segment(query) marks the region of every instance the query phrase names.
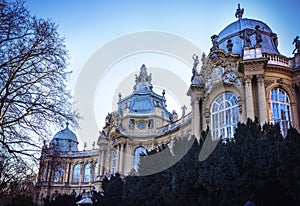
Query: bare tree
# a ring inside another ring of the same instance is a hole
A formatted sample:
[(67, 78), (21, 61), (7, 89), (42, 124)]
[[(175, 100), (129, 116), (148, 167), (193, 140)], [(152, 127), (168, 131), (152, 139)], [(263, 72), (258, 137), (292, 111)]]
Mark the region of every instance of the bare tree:
[(34, 185), (35, 175), (33, 170), (28, 168), (26, 164), (20, 159), (11, 158), (11, 154), (6, 153), (2, 150), (0, 153), (0, 206), (5, 205), (10, 202), (15, 198), (19, 196), (27, 197), (32, 198), (33, 191)]
[(49, 20), (41, 19), (31, 15), (24, 5), (24, 0), (0, 0), (0, 109), (0, 147), (15, 157), (32, 157), (36, 158), (40, 151), (43, 140), (49, 138), (51, 134), (51, 127), (56, 126), (61, 126), (67, 121), (73, 121), (72, 106), (70, 102), (70, 93), (66, 88), (66, 83), (69, 73), (66, 69), (66, 63), (67, 51), (64, 44), (64, 40), (60, 37), (57, 31), (57, 26)]

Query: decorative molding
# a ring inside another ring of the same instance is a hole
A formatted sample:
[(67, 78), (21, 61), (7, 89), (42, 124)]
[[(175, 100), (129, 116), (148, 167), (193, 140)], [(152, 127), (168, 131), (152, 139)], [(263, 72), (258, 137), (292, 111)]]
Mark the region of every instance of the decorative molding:
[(272, 85), (272, 83), (273, 85), (275, 81), (273, 80), (264, 80), (265, 89), (266, 89)]
[(228, 85), (235, 85), (239, 87), (241, 86), (241, 83), (237, 73), (231, 70), (232, 69), (228, 69), (223, 73), (222, 78), (223, 82)]

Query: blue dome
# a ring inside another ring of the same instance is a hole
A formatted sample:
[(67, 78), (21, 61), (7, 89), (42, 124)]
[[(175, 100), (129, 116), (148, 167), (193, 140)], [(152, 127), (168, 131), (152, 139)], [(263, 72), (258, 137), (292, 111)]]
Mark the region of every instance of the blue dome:
[[(271, 28), (266, 24), (258, 20), (251, 19), (245, 18), (241, 18), (227, 26), (226, 28), (219, 33), (218, 38), (219, 48), (225, 50), (223, 51), (227, 51), (227, 46), (226, 48), (227, 42), (230, 38), (231, 39), (233, 44), (232, 53), (237, 54), (242, 54), (242, 51), (244, 43), (242, 38), (240, 38), (240, 35), (242, 35), (244, 30), (246, 29), (251, 31), (255, 31), (255, 27), (258, 25), (260, 30), (262, 31), (262, 40), (261, 45), (262, 53), (279, 54), (280, 54), (277, 48), (277, 36), (276, 34), (272, 32)], [(251, 47), (254, 47), (256, 43), (255, 37), (256, 35), (254, 34), (250, 36)]]
[(54, 135), (53, 139), (60, 139), (71, 140), (77, 142), (77, 137), (67, 126), (66, 128), (58, 132)]
[(53, 138), (51, 142), (55, 149), (61, 151), (78, 151), (77, 145), (78, 145), (77, 137), (67, 126), (66, 128), (56, 133)]

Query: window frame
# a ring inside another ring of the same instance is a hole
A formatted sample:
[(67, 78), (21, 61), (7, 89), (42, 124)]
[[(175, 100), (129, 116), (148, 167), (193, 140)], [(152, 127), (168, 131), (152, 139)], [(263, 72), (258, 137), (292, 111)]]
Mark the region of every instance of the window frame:
[(212, 140), (215, 141), (219, 140), (220, 138), (223, 140), (229, 139), (233, 139), (235, 130), (240, 119), (239, 113), (238, 96), (232, 92), (225, 92), (220, 94), (219, 94), (213, 101), (210, 108), (210, 124)]

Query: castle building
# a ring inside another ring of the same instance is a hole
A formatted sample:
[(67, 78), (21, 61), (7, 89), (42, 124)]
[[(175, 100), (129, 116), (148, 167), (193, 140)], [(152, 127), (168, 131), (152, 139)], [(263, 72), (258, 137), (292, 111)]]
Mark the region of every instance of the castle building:
[(147, 150), (156, 149), (159, 145), (172, 143), (174, 139), (185, 136), (194, 135), (199, 139), (201, 131), (209, 129), (213, 141), (221, 140), (224, 142), (232, 140), (238, 122), (246, 122), (248, 118), (258, 120), (260, 124), (268, 123), (279, 124), (284, 137), (289, 128), (293, 127), (300, 131), (300, 41), (298, 36), (294, 39), (295, 49), (292, 57), (282, 56), (278, 50), (278, 38), (268, 25), (261, 21), (254, 19), (243, 18), (243, 9), (238, 8), (236, 12), (237, 20), (226, 27), (218, 34), (211, 37), (213, 45), (207, 57), (203, 54), (201, 59), (202, 63), (201, 68), (197, 68), (199, 63), (198, 56), (193, 56), (194, 62), (192, 79), (187, 94), (191, 99), (192, 112), (185, 115), (185, 108), (179, 118), (175, 111), (171, 113), (167, 110), (164, 92), (160, 95), (154, 92), (151, 84), (152, 76), (148, 74), (146, 66), (142, 65), (135, 81), (133, 92), (124, 98), (119, 94), (118, 109), (106, 116), (105, 125), (99, 136), (96, 149), (78, 152), (76, 135), (67, 127), (55, 134), (48, 146), (44, 146), (41, 157), (39, 174), (35, 189), (35, 201), (36, 205), (42, 205), (42, 199), (57, 193), (65, 193), (70, 194), (74, 189), (78, 195), (84, 190), (89, 191), (93, 187), (100, 191), (102, 178), (117, 172), (125, 176), (138, 169), (139, 156)]

